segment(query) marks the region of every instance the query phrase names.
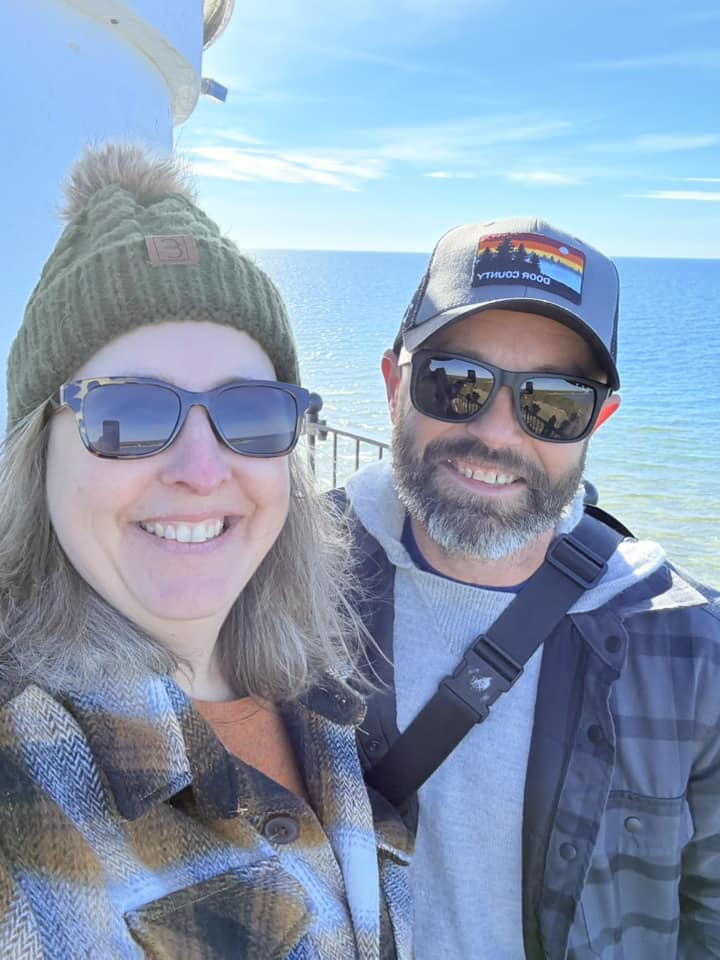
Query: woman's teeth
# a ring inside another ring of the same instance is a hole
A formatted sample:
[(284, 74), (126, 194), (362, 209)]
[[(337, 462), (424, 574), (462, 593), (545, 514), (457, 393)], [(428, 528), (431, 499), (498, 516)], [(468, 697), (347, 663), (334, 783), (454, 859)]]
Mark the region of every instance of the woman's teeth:
[(221, 534), (224, 528), (224, 520), (218, 519), (196, 524), (174, 523), (140, 522), (140, 526), (149, 533), (161, 538), (186, 543), (202, 543), (215, 538)]

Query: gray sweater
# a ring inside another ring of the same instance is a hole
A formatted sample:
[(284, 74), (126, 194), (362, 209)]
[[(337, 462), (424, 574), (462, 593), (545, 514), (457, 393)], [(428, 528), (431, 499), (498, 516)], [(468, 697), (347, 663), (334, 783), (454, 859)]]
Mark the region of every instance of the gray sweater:
[[(411, 869), (415, 910), (414, 933), (417, 960), (515, 960), (523, 956), (521, 846), (524, 790), (542, 648), (538, 649), (515, 686), (495, 704), (487, 721), (472, 730), (420, 790), (420, 812), (416, 851)], [(381, 544), (396, 568), (394, 652), (398, 727), (402, 731), (434, 693), (440, 680), (454, 669), (468, 645), (481, 632), (486, 631), (513, 598), (511, 593), (464, 584), (416, 568), (400, 540), (406, 511), (395, 494), (390, 463), (381, 461), (353, 476), (347, 485), (348, 495), (362, 524)], [(572, 610), (593, 610), (658, 567), (666, 557), (654, 543), (625, 541), (611, 559), (605, 577), (595, 589), (584, 594)], [(572, 529), (583, 515), (581, 491), (557, 528), (558, 533)]]

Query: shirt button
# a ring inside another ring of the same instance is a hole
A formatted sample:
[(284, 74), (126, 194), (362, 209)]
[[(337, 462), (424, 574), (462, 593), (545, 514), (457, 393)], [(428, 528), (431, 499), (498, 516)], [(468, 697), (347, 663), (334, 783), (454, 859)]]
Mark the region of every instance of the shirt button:
[(620, 637), (613, 635), (606, 638), (605, 647), (608, 652), (614, 653), (618, 651), (621, 647), (622, 643)]
[(603, 734), (602, 729), (598, 724), (593, 724), (588, 727), (587, 732), (587, 736), (590, 741), (595, 744), (600, 743), (603, 739)]
[(376, 739), (372, 739), (368, 741), (367, 746), (368, 751), (372, 753), (376, 753), (380, 749), (382, 745), (380, 740)]
[(559, 852), (562, 858), (567, 861), (571, 861), (575, 859), (577, 855), (577, 848), (573, 844), (565, 842), (560, 845)]
[(643, 829), (643, 825), (641, 820), (636, 817), (631, 816), (626, 818), (624, 822), (626, 830), (631, 833), (638, 833)]
[(299, 828), (295, 819), (286, 815), (277, 815), (269, 818), (265, 823), (263, 829), (264, 836), (271, 842), (281, 844), (285, 844), (290, 843), (297, 839), (299, 832)]

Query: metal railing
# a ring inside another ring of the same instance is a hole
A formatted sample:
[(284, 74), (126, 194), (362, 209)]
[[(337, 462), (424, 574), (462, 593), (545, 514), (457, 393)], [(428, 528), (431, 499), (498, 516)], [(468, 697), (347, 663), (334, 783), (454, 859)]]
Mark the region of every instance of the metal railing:
[(317, 457), (318, 453), (318, 444), (326, 441), (331, 438), (332, 453), (331, 468), (331, 485), (334, 489), (338, 484), (338, 470), (340, 465), (339, 450), (339, 437), (352, 441), (350, 459), (348, 464), (349, 472), (359, 469), (361, 465), (363, 452), (375, 450), (375, 459), (381, 460), (385, 451), (390, 449), (389, 443), (383, 440), (328, 424), (326, 420), (319, 417), (324, 402), (318, 393), (311, 393), (309, 406), (305, 419), (305, 433), (311, 467), (317, 477), (318, 471)]

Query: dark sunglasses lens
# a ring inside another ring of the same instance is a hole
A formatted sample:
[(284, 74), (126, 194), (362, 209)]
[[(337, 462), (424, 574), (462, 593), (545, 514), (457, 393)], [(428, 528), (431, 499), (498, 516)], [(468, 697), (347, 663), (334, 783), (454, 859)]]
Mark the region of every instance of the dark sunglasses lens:
[(135, 458), (155, 453), (165, 444), (175, 428), (180, 412), (180, 400), (174, 392), (159, 385), (139, 383), (102, 384), (89, 390), (83, 402), (84, 426), (91, 448), (102, 456), (121, 458)]
[(481, 365), (457, 358), (442, 359), (430, 357), (422, 360), (416, 375), (414, 389), (414, 404), (419, 411), (429, 416), (449, 421), (463, 421), (475, 415), (486, 403), (493, 389), (494, 379), (492, 373)]
[(521, 385), (519, 397), (520, 409), (526, 426), (529, 432), (542, 439), (568, 441), (576, 439), (585, 431), (592, 418), (596, 404), (596, 391), (590, 386), (576, 383), (557, 377), (545, 377), (539, 376), (527, 380)]
[(232, 386), (222, 391), (215, 399), (213, 411), (217, 427), (230, 447), (239, 453), (251, 456), (277, 456), (289, 452), (297, 440), (297, 428), (298, 412), (293, 395), (282, 388), (265, 385), (249, 385)]

